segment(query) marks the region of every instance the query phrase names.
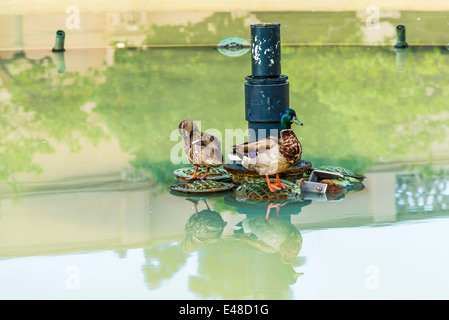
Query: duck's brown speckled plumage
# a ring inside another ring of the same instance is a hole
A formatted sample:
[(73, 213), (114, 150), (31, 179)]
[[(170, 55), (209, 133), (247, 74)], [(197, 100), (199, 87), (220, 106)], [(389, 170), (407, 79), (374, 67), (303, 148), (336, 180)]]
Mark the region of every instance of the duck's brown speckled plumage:
[(302, 152), (302, 147), (294, 132), (290, 129), (285, 129), (287, 130), (282, 130), (280, 134), (281, 138), (279, 146), (279, 151), (287, 161), (292, 166), (300, 159)]
[(223, 157), (221, 149), (221, 142), (215, 136), (199, 131), (197, 126), (192, 120), (184, 120), (179, 125), (179, 131), (183, 139), (185, 153), (188, 159), (191, 164), (203, 168), (219, 167), (223, 162)]

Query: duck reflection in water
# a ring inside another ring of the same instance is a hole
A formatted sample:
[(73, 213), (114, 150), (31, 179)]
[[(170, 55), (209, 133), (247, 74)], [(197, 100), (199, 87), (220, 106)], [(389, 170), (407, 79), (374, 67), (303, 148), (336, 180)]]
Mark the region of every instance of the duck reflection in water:
[[(245, 219), (240, 223), (241, 229), (235, 234), (236, 238), (249, 244), (258, 249), (268, 253), (279, 253), (281, 257), (281, 261), (286, 264), (293, 264), (302, 247), (302, 236), (296, 227), (284, 218), (279, 217), (280, 208), (287, 203), (278, 203), (276, 204), (269, 204), (265, 218), (262, 216), (255, 216)], [(276, 216), (270, 218), (269, 215), (272, 208), (276, 208)]]
[[(286, 203), (281, 203), (269, 204), (265, 216), (261, 215), (256, 215), (250, 216), (239, 223), (240, 229), (235, 231), (234, 237), (248, 245), (246, 254), (247, 258), (247, 283), (254, 299), (285, 299), (289, 298), (289, 286), (295, 284), (299, 276), (303, 275), (303, 273), (296, 272), (293, 266), (301, 265), (303, 261), (297, 257), (302, 247), (302, 236), (296, 227), (288, 219), (279, 216), (279, 212)], [(276, 210), (276, 216), (270, 216), (270, 212), (274, 207)]]
[(185, 226), (185, 230), (186, 236), (182, 244), (183, 251), (186, 253), (190, 253), (195, 251), (200, 247), (216, 243), (220, 238), (227, 223), (223, 219), (219, 212), (211, 210), (206, 200), (203, 200), (207, 208), (198, 212), (198, 205), (199, 199), (189, 198), (187, 200), (193, 203), (195, 212), (189, 219)]
[[(185, 226), (186, 238), (180, 243), (175, 241), (162, 244), (144, 249), (145, 262), (142, 268), (146, 284), (150, 290), (159, 288), (164, 280), (172, 278), (174, 274), (180, 270), (181, 266), (185, 264), (188, 253), (192, 253), (201, 247), (215, 243), (219, 240), (226, 224), (218, 212), (211, 210), (206, 200), (199, 198), (190, 198), (186, 199), (194, 204), (195, 213), (189, 219)], [(203, 200), (207, 208), (198, 212), (198, 201)]]

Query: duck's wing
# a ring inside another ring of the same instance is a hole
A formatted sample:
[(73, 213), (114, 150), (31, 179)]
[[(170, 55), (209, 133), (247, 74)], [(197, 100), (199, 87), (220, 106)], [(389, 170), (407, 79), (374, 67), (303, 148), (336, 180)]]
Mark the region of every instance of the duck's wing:
[(198, 135), (198, 130), (196, 124), (191, 120), (184, 120), (179, 124), (178, 129), (179, 132), (183, 140), (183, 144), (186, 153), (188, 156), (191, 151), (193, 141)]
[[(196, 131), (198, 131), (198, 129), (195, 123), (191, 120), (185, 120), (181, 122), (178, 127), (178, 130), (180, 134), (183, 138), (188, 140), (193, 134)], [(188, 142), (191, 143), (191, 141)]]
[(241, 144), (233, 146), (233, 150), (232, 154), (239, 157), (241, 159), (244, 157), (254, 158), (262, 153), (264, 153), (271, 149), (275, 148), (278, 144), (278, 139), (270, 136), (270, 137), (263, 139), (257, 140), (252, 142), (248, 142)]
[(202, 167), (217, 167), (223, 164), (223, 157), (221, 149), (221, 144), (220, 140), (216, 137), (212, 135), (194, 130), (187, 140), (190, 140), (190, 144), (184, 144), (186, 153), (188, 155), (190, 163)]
[(221, 142), (217, 137), (204, 132), (202, 132), (200, 140), (193, 141), (193, 146), (200, 146), (202, 158), (204, 165), (213, 167), (214, 166), (220, 166), (223, 162), (223, 156), (221, 148)]
[[(203, 146), (207, 146), (221, 148), (221, 143), (219, 139), (215, 136), (204, 132), (201, 132), (201, 145)], [(194, 143), (198, 143), (198, 141), (194, 141)]]

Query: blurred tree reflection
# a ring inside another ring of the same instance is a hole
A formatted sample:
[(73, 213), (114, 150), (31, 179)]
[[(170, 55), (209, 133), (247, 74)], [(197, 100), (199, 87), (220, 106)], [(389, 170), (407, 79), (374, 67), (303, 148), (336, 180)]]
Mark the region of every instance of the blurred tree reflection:
[[(303, 157), (316, 165), (333, 163), (363, 172), (368, 166), (382, 159), (394, 159), (410, 153), (429, 151), (431, 143), (445, 139), (444, 129), (448, 120), (439, 116), (445, 111), (445, 101), (449, 92), (444, 74), (449, 71), (445, 56), (438, 51), (410, 50), (407, 54), (407, 70), (403, 73), (396, 72), (394, 51), (386, 49), (341, 47), (337, 48), (289, 47), (283, 49), (283, 72), (288, 75), (291, 82), (291, 106), (297, 110), (306, 125), (295, 130), (302, 139), (304, 150)], [(179, 141), (170, 141), (170, 134), (177, 129), (178, 123), (184, 119), (201, 120), (204, 129), (215, 128), (224, 134), (226, 128), (241, 128), (245, 130), (243, 82), (248, 69), (248, 56), (231, 59), (207, 49), (153, 49), (149, 50), (116, 51), (115, 64), (106, 71), (106, 81), (99, 89), (97, 111), (101, 113), (108, 126), (119, 138), (124, 149), (136, 156), (133, 165), (137, 167), (146, 167), (162, 180), (171, 179), (171, 171), (178, 165), (170, 164), (170, 149)], [(158, 169), (166, 167), (170, 174), (165, 177)]]
[(232, 36), (250, 40), (249, 27), (251, 23), (264, 22), (280, 22), (282, 27), (282, 43), (353, 43), (362, 42), (362, 33), (359, 27), (361, 23), (355, 12), (315, 12), (230, 12), (216, 12), (197, 23), (188, 23), (176, 26), (170, 25), (152, 25), (149, 30), (144, 44), (216, 44), (223, 39)]
[(223, 39), (232, 36), (249, 39), (248, 28), (255, 17), (248, 13), (239, 13), (217, 12), (197, 23), (188, 22), (185, 24), (176, 26), (170, 25), (152, 25), (149, 30), (144, 44), (202, 44), (216, 44)]
[(250, 292), (247, 286), (246, 276), (246, 246), (232, 239), (224, 239), (211, 246), (203, 247), (199, 249), (198, 274), (189, 277), (189, 286), (191, 291), (195, 293), (200, 297), (204, 299), (218, 298), (225, 299), (242, 299), (249, 296)]
[[(67, 145), (75, 152), (82, 148), (79, 136), (87, 137), (95, 146), (104, 134), (101, 127), (89, 121), (89, 113), (80, 108), (91, 99), (95, 88), (96, 76), (93, 72), (82, 77), (78, 72), (67, 72), (63, 75), (57, 75), (52, 59), (44, 58), (48, 63), (31, 63), (29, 58), (22, 61), (14, 62), (7, 66), (3, 63), (2, 67), (10, 80), (4, 84), (5, 89), (11, 94), (11, 103), (23, 108), (23, 112), (33, 113), (34, 128), (30, 128), (37, 131), (42, 130), (47, 136)], [(19, 70), (11, 73), (8, 69), (13, 69), (15, 64)]]
[[(282, 47), (283, 73), (289, 76), (291, 87), (291, 106), (297, 109), (306, 125), (296, 131), (303, 138), (304, 158), (316, 165), (333, 163), (362, 172), (369, 166), (383, 159), (394, 159), (409, 153), (429, 151), (431, 142), (443, 140), (447, 121), (440, 117), (444, 109), (448, 88), (445, 76), (448, 68), (446, 56), (441, 51), (410, 48), (407, 53), (406, 72), (396, 73), (394, 51), (389, 48), (343, 47)], [(225, 128), (247, 128), (244, 119), (244, 96), (243, 91), (244, 77), (250, 73), (250, 55), (233, 58), (224, 57), (210, 49), (186, 48), (127, 52), (118, 50), (112, 76), (121, 74), (120, 70), (128, 69), (130, 77), (145, 89), (146, 98), (135, 98), (129, 81), (118, 79), (114, 83), (123, 82), (121, 93), (114, 92), (122, 106), (117, 108), (117, 117), (133, 120), (140, 116), (148, 123), (146, 132), (135, 134), (147, 136), (147, 148), (135, 146), (136, 163), (154, 163), (154, 158), (165, 161), (174, 142), (169, 142), (169, 132), (176, 129), (177, 123), (188, 118), (201, 121), (206, 128), (216, 128), (223, 133)], [(153, 26), (147, 35), (146, 44), (173, 42), (180, 43), (214, 43), (229, 35), (248, 37), (248, 25), (256, 20), (269, 21), (275, 17), (282, 25), (282, 39), (291, 42), (362, 42), (361, 30), (353, 27), (360, 22), (354, 13), (331, 14), (321, 13), (290, 13), (268, 13), (246, 14), (235, 17), (228, 13), (216, 13), (200, 22), (183, 26)], [(310, 31), (308, 36), (298, 32), (298, 16), (303, 17), (304, 28)], [(144, 107), (146, 111), (140, 112), (133, 110)], [(112, 99), (114, 95), (99, 94)], [(103, 105), (114, 105), (113, 100)], [(128, 97), (122, 100), (122, 93)]]
[(186, 255), (183, 251), (180, 244), (176, 243), (165, 243), (154, 247), (144, 248), (145, 263), (142, 267), (142, 271), (144, 275), (145, 281), (149, 289), (156, 289), (162, 284), (163, 280), (170, 279), (180, 269), (181, 265), (185, 263)]
[[(224, 136), (225, 129), (247, 129), (247, 124), (244, 118), (244, 77), (250, 73), (250, 55), (230, 58), (219, 53), (213, 48), (152, 48), (147, 49), (120, 49), (115, 51), (113, 64), (105, 68), (104, 72), (93, 71), (86, 74), (68, 73), (58, 76), (50, 59), (34, 64), (23, 59), (1, 64), (3, 87), (11, 96), (9, 103), (2, 102), (0, 110), (2, 157), (0, 168), (0, 179), (10, 179), (12, 172), (39, 172), (38, 166), (31, 161), (34, 153), (53, 152), (53, 146), (47, 140), (52, 139), (70, 147), (73, 152), (80, 150), (85, 142), (82, 137), (94, 144), (107, 136), (82, 107), (87, 101), (97, 106), (94, 110), (111, 134), (118, 138), (123, 151), (135, 156), (131, 164), (136, 168), (150, 171), (156, 183), (169, 183), (173, 181), (172, 170), (186, 164), (172, 164), (169, 151), (181, 140), (171, 141), (172, 133), (177, 137), (177, 125), (184, 119), (201, 120), (202, 129), (215, 128)], [(431, 160), (430, 147), (433, 142), (444, 141), (448, 118), (443, 116), (449, 91), (446, 76), (448, 71), (447, 56), (442, 51), (411, 48), (407, 51), (406, 72), (395, 72), (395, 52), (389, 48), (349, 47), (282, 47), (283, 73), (289, 76), (290, 84), (291, 104), (306, 125), (295, 129), (304, 147), (303, 158), (312, 162), (314, 166), (325, 164), (339, 165), (361, 172), (378, 161), (397, 159), (408, 154), (418, 153), (428, 154)], [(247, 32), (248, 16), (232, 17), (227, 14), (215, 14), (199, 23), (185, 26), (182, 33), (178, 27), (155, 27), (148, 33), (146, 43), (155, 43), (186, 32), (194, 39), (205, 33), (215, 40), (225, 37), (225, 31), (239, 30), (243, 33), (226, 34), (244, 37)], [(21, 113), (22, 121), (11, 121)], [(358, 37), (358, 33), (348, 33), (348, 37)], [(176, 156), (183, 156), (181, 148)], [(346, 16), (349, 22), (354, 16)], [(286, 21), (293, 16), (286, 15)]]
[(94, 88), (95, 78), (91, 76), (81, 76), (77, 73), (67, 73), (57, 76), (53, 60), (49, 57), (35, 60), (27, 58), (23, 53), (10, 59), (0, 60), (0, 74), (2, 82), (0, 89), (2, 96), (0, 103), (0, 181), (9, 181), (15, 194), (17, 190), (17, 185), (14, 174), (23, 172), (39, 174), (42, 170), (32, 159), (35, 153), (54, 153), (53, 141), (69, 146), (73, 152), (79, 151), (85, 142), (81, 137), (86, 138), (95, 145), (105, 135), (100, 127), (88, 120), (90, 115), (81, 108), (91, 97)]
[(407, 52), (407, 72), (396, 72), (394, 51), (389, 49), (352, 47), (324, 48), (315, 47), (313, 48), (285, 48), (283, 68), (291, 80), (291, 104), (298, 108), (305, 124), (300, 133), (303, 137), (304, 158), (311, 160), (314, 165), (320, 165), (330, 161), (342, 165), (354, 163), (353, 170), (363, 170), (368, 166), (382, 160), (396, 159), (411, 153), (428, 153), (433, 142), (444, 141), (449, 118), (444, 115), (449, 89), (445, 75), (449, 70), (448, 57), (439, 50), (411, 49)]
[(224, 134), (225, 129), (246, 125), (241, 107), (244, 103), (242, 80), (246, 74), (244, 70), (248, 68), (246, 59), (236, 58), (230, 63), (228, 58), (211, 49), (184, 49), (116, 50), (115, 55), (115, 64), (105, 71), (106, 82), (98, 87), (96, 112), (100, 113), (107, 126), (119, 139), (123, 149), (135, 156), (133, 163), (134, 167), (146, 167), (162, 179), (173, 177), (170, 171), (170, 176), (164, 178), (158, 172), (165, 162), (171, 171), (178, 165), (170, 165), (170, 150), (177, 143), (169, 140), (173, 131), (177, 134), (177, 126), (183, 119), (201, 120), (202, 129), (215, 128)]

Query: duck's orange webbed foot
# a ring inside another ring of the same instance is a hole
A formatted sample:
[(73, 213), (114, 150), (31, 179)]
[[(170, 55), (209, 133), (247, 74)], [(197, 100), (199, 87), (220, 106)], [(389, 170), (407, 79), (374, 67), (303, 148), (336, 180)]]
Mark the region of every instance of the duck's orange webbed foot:
[(275, 183), (272, 183), (270, 182), (268, 174), (266, 174), (267, 184), (270, 191), (274, 192), (286, 189), (289, 187), (287, 185), (281, 182), (280, 182), (278, 173), (276, 173), (276, 179)]
[(180, 180), (184, 182), (192, 182), (196, 180), (199, 180), (199, 178), (197, 174), (198, 172), (198, 168), (199, 167), (195, 166), (195, 170), (193, 176), (189, 178), (185, 178), (181, 177)]
[(289, 186), (281, 182), (280, 183), (279, 175), (277, 172), (276, 177), (276, 185), (278, 185), (282, 187), (282, 190), (285, 189), (289, 188)]
[(205, 174), (201, 177), (198, 177), (198, 180), (202, 180), (206, 179), (207, 176), (209, 172), (210, 168), (208, 167), (206, 170)]

